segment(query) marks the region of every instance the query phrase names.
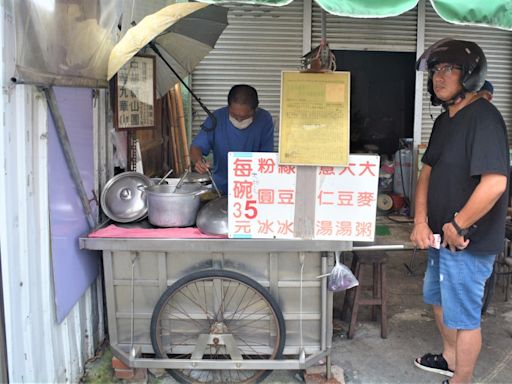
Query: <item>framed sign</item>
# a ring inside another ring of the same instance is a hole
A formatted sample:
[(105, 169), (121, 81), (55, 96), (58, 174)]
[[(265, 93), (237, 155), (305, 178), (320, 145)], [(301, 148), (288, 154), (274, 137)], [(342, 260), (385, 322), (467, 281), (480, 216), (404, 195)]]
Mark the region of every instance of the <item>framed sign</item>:
[(155, 128), (155, 104), (156, 100), (155, 85), (155, 56), (133, 56), (119, 71), (115, 77), (114, 104), (114, 125), (116, 129), (121, 130), (151, 128)]
[(335, 166), (346, 166), (349, 158), (349, 116), (350, 94), (350, 72), (311, 73), (293, 72), (283, 71), (281, 81), (281, 107), (280, 122), (279, 163), (292, 165)]

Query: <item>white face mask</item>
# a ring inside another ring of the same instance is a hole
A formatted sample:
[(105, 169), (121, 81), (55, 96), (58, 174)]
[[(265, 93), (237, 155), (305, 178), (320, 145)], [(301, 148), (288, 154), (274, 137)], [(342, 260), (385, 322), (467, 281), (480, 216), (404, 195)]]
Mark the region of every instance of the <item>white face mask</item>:
[(241, 130), (245, 129), (250, 126), (250, 125), (253, 121), (253, 117), (248, 118), (241, 121), (239, 121), (234, 118), (230, 115), (229, 114), (229, 119), (232, 124), (237, 128)]

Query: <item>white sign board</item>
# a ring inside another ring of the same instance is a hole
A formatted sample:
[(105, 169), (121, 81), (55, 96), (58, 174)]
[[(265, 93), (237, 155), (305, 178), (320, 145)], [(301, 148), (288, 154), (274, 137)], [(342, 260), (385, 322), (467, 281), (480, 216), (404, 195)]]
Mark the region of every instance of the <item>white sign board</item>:
[[(288, 165), (278, 165), (278, 153), (253, 153), (231, 152), (228, 156), (228, 221), (230, 238), (277, 238), (294, 239), (294, 232), (297, 167)], [(316, 167), (316, 180), (315, 201), (315, 218), (308, 218), (314, 226), (314, 239), (349, 241), (374, 241), (379, 164), (379, 157), (375, 155), (350, 155), (348, 167)]]
[(318, 167), (316, 179), (315, 230), (315, 239), (359, 241), (374, 241), (375, 225), (379, 167), (380, 163), (379, 157), (374, 155), (350, 155), (348, 167)]
[(295, 207), (295, 201), (296, 167), (286, 165), (278, 166), (278, 153), (251, 153), (229, 152), (228, 157), (228, 202), (228, 215), (229, 237), (234, 238), (293, 238), (293, 222)]

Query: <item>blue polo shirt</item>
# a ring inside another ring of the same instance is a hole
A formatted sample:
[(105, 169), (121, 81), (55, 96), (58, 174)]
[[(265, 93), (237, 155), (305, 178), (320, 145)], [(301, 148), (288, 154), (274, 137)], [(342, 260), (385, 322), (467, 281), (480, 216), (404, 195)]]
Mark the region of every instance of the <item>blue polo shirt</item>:
[[(228, 152), (272, 152), (274, 147), (274, 126), (270, 113), (263, 109), (257, 107), (252, 124), (245, 129), (241, 130), (233, 126), (229, 119), (229, 114), (228, 107), (223, 107), (214, 112), (217, 122), (216, 128), (212, 131), (208, 132), (201, 130), (197, 136), (193, 139), (192, 145), (200, 149), (205, 157), (212, 151), (214, 160), (212, 173), (217, 186), (225, 195), (227, 192), (228, 180), (228, 171), (227, 160)], [(213, 125), (209, 117), (205, 120), (204, 127), (210, 127)]]

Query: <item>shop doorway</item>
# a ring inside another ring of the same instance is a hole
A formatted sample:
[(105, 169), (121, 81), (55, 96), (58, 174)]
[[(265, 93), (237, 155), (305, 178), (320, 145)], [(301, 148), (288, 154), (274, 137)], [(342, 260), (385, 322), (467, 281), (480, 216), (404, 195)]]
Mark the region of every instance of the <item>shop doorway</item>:
[(350, 139), (350, 153), (373, 152), (391, 158), (396, 151), (400, 148), (401, 138), (413, 138), (413, 130), (415, 85), (415, 52), (390, 52), (334, 50), (338, 71), (351, 71)]

